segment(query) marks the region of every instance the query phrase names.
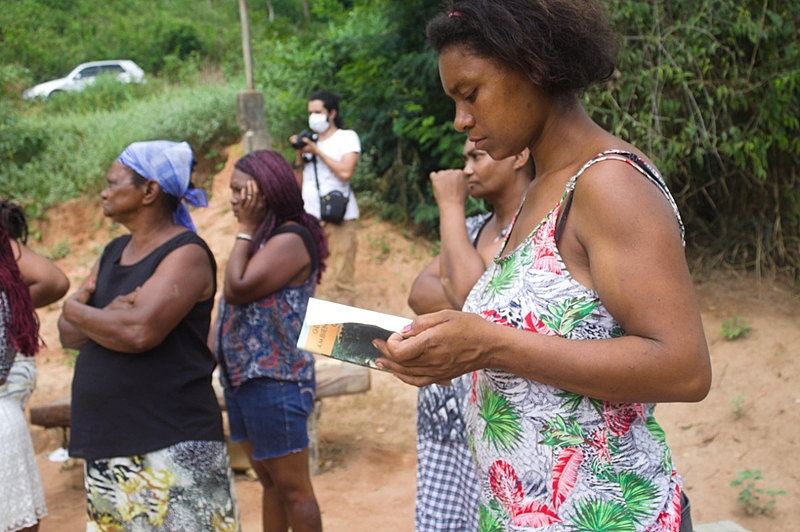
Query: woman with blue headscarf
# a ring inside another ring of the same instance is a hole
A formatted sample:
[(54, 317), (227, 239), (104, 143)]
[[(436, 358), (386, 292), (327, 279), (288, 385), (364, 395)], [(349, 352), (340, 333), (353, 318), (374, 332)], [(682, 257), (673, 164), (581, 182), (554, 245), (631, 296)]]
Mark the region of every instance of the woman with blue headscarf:
[(156, 141), (130, 144), (106, 173), (107, 187), (101, 192), (103, 214), (127, 228), (130, 233), (110, 241), (82, 286), (66, 300), (58, 325), (63, 346), (79, 349), (72, 388), (70, 455), (84, 459), (88, 520), (87, 531), (114, 529), (152, 531), (206, 530), (239, 532), (240, 525), (219, 405), (210, 381), (215, 361), (206, 344), (216, 286), (216, 264), (210, 249), (196, 233), (184, 201), (195, 206), (206, 206), (205, 192), (191, 187), (192, 150), (187, 143)]

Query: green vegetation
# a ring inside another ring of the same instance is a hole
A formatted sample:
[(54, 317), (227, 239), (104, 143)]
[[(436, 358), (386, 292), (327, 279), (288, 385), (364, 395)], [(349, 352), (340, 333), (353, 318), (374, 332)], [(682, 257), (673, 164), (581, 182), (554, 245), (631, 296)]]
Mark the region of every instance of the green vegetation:
[[(100, 105), (96, 111), (64, 113), (60, 103), (51, 109), (48, 101), (38, 112), (19, 115), (0, 109), (0, 155), (4, 161), (0, 168), (0, 196), (14, 198), (23, 204), (34, 217), (46, 206), (83, 193), (98, 191), (106, 170), (127, 144), (135, 141), (162, 138), (173, 140), (187, 140), (200, 155), (216, 143), (233, 141), (238, 134), (235, 118), (235, 89), (225, 85), (197, 85), (185, 87), (165, 87), (158, 93), (119, 104), (115, 110), (104, 110)], [(105, 86), (94, 86), (81, 93), (60, 95), (78, 101), (84, 98), (102, 101), (107, 98)]]
[(741, 418), (745, 415), (749, 408), (746, 402), (746, 398), (743, 394), (738, 394), (732, 401), (731, 399), (732, 407), (731, 412), (733, 416), (737, 420)]
[(62, 77), (81, 62), (103, 59), (132, 59), (149, 74), (161, 72), (193, 55), (204, 57), (217, 64), (229, 62), (239, 51), (238, 8), (236, 3), (205, 0), (129, 0), (114, 2), (99, 0), (16, 0), (4, 3), (0, 16), (1, 41), (0, 64), (14, 64), (27, 68), (36, 82)]
[(68, 240), (63, 240), (56, 243), (52, 248), (45, 250), (44, 255), (46, 258), (52, 261), (55, 261), (68, 256), (71, 250), (71, 242)]
[(383, 263), (388, 257), (391, 250), (383, 235), (377, 238), (373, 237), (372, 235), (368, 235), (367, 238), (369, 247), (376, 252), (372, 259), (377, 263)]
[(745, 511), (748, 515), (771, 515), (778, 495), (785, 495), (787, 491), (778, 489), (765, 490), (757, 487), (757, 481), (764, 479), (760, 470), (747, 469), (745, 470), (737, 470), (735, 479), (730, 483), (731, 487), (741, 487), (737, 497), (737, 504), (743, 507)]
[(609, 12), (625, 40), (619, 63), (620, 79), (586, 96), (595, 118), (608, 129), (635, 143), (652, 156), (667, 178), (687, 225), (687, 240), (695, 251), (704, 255), (711, 266), (724, 262), (741, 267), (789, 271), (797, 278), (800, 261), (800, 195), (797, 184), (800, 161), (800, 47), (800, 11), (787, 4), (745, 0), (690, 0), (683, 2), (611, 0)]
[(750, 329), (750, 326), (738, 315), (734, 314), (734, 315), (722, 322), (720, 327), (722, 336), (729, 341), (746, 336)]
[[(737, 0), (691, 0), (669, 3), (646, 0), (608, 0), (608, 11), (623, 41), (617, 78), (582, 95), (593, 117), (607, 129), (641, 147), (662, 170), (684, 216), (689, 247), (708, 267), (724, 263), (758, 271), (800, 273), (800, 52), (800, 12), (790, 4)], [(234, 139), (234, 92), (243, 87), (239, 18), (236, 3), (214, 0), (126, 1), (109, 3), (98, 0), (15, 0), (0, 12), (0, 195), (12, 195), (35, 209), (93, 188), (108, 161), (131, 139), (198, 137), (200, 151)], [(299, 0), (273, 0), (275, 19), (270, 21), (266, 3), (249, 3), (256, 88), (265, 94), (268, 128), (276, 148), (292, 155), (286, 138), (304, 128), (306, 96), (314, 89), (327, 88), (341, 94), (344, 124), (360, 132), (364, 153), (353, 182), (365, 211), (435, 234), (438, 215), (427, 178), (430, 171), (458, 164), (463, 137), (452, 130), (453, 106), (440, 89), (436, 58), (425, 42), (423, 27), (440, 5), (422, 0), (308, 0), (308, 19)], [(20, 92), (31, 84), (63, 75), (80, 62), (96, 58), (131, 58), (146, 70), (149, 83), (136, 87), (108, 86), (41, 105), (18, 101)], [(207, 113), (219, 128), (204, 126)], [(475, 201), (470, 212), (484, 208)]]

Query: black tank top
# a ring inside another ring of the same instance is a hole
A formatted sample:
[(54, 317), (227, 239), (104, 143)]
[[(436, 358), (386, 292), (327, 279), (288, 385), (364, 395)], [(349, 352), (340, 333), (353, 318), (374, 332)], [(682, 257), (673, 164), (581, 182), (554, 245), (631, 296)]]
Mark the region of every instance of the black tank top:
[[(224, 441), (221, 413), (211, 382), (215, 361), (206, 344), (214, 296), (207, 300), (197, 303), (161, 344), (148, 351), (135, 354), (122, 353), (105, 348), (92, 341), (83, 346), (77, 359), (72, 386), (70, 455), (86, 459), (95, 459), (138, 455), (162, 449), (183, 441)], [(201, 246), (206, 252), (216, 280), (216, 263), (210, 250), (202, 239), (190, 230), (172, 238), (136, 264), (121, 266), (119, 262), (123, 250), (130, 239), (130, 235), (115, 239), (106, 248), (101, 257), (95, 292), (89, 304), (102, 309), (117, 296), (131, 292), (146, 281), (170, 252), (184, 245), (193, 244)]]

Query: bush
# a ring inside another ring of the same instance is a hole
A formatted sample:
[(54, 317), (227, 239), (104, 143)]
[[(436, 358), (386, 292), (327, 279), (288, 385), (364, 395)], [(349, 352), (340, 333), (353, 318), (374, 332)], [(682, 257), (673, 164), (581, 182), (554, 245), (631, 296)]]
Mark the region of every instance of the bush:
[(19, 100), (23, 91), (31, 85), (31, 74), (29, 69), (13, 64), (0, 65), (0, 100)]
[(686, 221), (688, 243), (712, 265), (724, 262), (741, 267), (789, 271), (797, 277), (800, 260), (800, 93), (800, 11), (788, 4), (774, 4), (751, 0), (691, 0), (673, 3), (612, 0), (608, 10), (624, 41), (619, 63), (620, 78), (586, 96), (594, 118), (612, 132), (636, 144), (655, 159), (667, 179)]
[(81, 91), (62, 91), (52, 95), (47, 102), (36, 102), (32, 105), (40, 108), (43, 114), (71, 114), (75, 115), (103, 111), (112, 111), (138, 100), (144, 99), (158, 92), (161, 88), (160, 83), (121, 83), (112, 76), (104, 75), (96, 78), (95, 82), (87, 86)]
[[(162, 139), (178, 141), (185, 140), (191, 144), (198, 159), (213, 146), (231, 143), (239, 136), (235, 119), (236, 91), (232, 86), (207, 85), (188, 88), (172, 88), (146, 99), (121, 104), (116, 109), (79, 114), (57, 114), (41, 112), (10, 120), (0, 128), (0, 148), (3, 159), (0, 169), (0, 196), (14, 199), (22, 204), (32, 217), (41, 214), (46, 206), (88, 192), (97, 192), (111, 163), (128, 144), (136, 141)], [(84, 93), (74, 93), (75, 98), (83, 97)]]
[[(798, 277), (800, 257), (800, 11), (789, 3), (765, 3), (752, 0), (688, 0), (681, 2), (608, 0), (608, 12), (623, 41), (616, 80), (587, 92), (583, 99), (593, 118), (608, 130), (640, 147), (657, 162), (673, 191), (687, 226), (687, 245), (710, 267), (723, 263), (757, 270), (786, 271)], [(264, 91), (268, 128), (276, 147), (292, 157), (287, 138), (305, 127), (307, 95), (322, 87), (340, 93), (345, 124), (360, 133), (364, 154), (353, 185), (376, 212), (395, 221), (416, 223), (423, 232), (435, 231), (439, 220), (427, 178), (430, 171), (457, 165), (463, 137), (452, 130), (453, 106), (440, 87), (436, 57), (425, 42), (424, 24), (440, 7), (424, 0), (314, 0), (311, 21), (306, 21), (297, 1), (274, 0), (275, 20), (268, 23), (265, 3), (251, 3), (250, 14), (257, 89)], [(160, 71), (169, 82), (198, 82), (208, 64), (219, 64), (228, 78), (239, 75), (241, 60), (238, 11), (230, 6), (199, 0), (173, 0), (154, 10), (143, 0), (112, 3), (95, 0), (20, 0), (3, 4), (0, 19), (0, 91), (14, 93), (32, 77), (38, 80), (61, 76), (78, 63), (100, 57), (131, 57), (151, 75)], [(0, 190), (21, 164), (39, 164), (41, 143), (50, 143), (50, 123), (32, 118), (4, 121), (0, 129), (2, 161)], [(57, 160), (78, 173), (89, 163), (60, 160), (55, 154), (83, 153), (79, 136), (104, 144), (87, 124), (99, 117), (66, 119), (57, 132), (72, 131), (70, 139), (55, 139), (48, 146), (44, 171), (55, 171)], [(116, 116), (118, 105), (129, 105), (128, 90), (152, 90), (148, 87), (95, 94), (96, 100), (64, 103), (69, 110), (85, 104)], [(169, 108), (158, 108), (159, 126), (181, 136), (192, 130), (201, 138), (215, 128), (181, 114), (191, 125), (183, 131)], [(122, 123), (113, 146), (103, 151), (106, 163), (128, 136)], [(211, 118), (217, 124), (233, 120), (233, 112)], [(57, 110), (58, 104), (40, 109), (44, 115)], [(136, 137), (154, 129), (138, 126)], [(0, 105), (0, 119), (10, 112)]]
[(400, 223), (417, 222), (428, 232), (438, 226), (438, 217), (427, 180), (430, 171), (457, 165), (464, 138), (452, 129), (452, 107), (441, 89), (436, 57), (426, 45), (422, 28), (438, 6), (419, 0), (411, 1), (371, 0), (356, 3), (351, 9), (342, 9), (342, 4), (334, 0), (314, 3), (314, 17), (318, 22), (306, 32), (254, 42), (255, 56), (263, 64), (256, 69), (256, 84), (265, 93), (268, 127), (276, 147), (291, 152), (286, 139), (306, 126), (306, 97), (315, 89), (324, 88), (339, 94), (342, 98), (340, 111), (346, 126), (359, 132), (364, 154), (353, 182), (355, 188), (383, 216)]
[[(691, 0), (681, 3), (611, 0), (608, 12), (623, 41), (616, 80), (588, 92), (584, 99), (592, 117), (608, 130), (640, 147), (654, 159), (667, 179), (686, 222), (688, 245), (711, 266), (724, 262), (740, 267), (789, 271), (797, 277), (800, 260), (800, 89), (800, 42), (797, 35), (800, 12), (782, 4), (766, 4), (752, 0)], [(361, 160), (361, 176), (353, 182), (357, 190), (370, 192), (370, 202), (386, 217), (401, 222), (413, 221), (426, 232), (437, 226), (436, 208), (426, 178), (431, 170), (457, 165), (463, 138), (452, 130), (452, 104), (443, 94), (438, 80), (437, 60), (425, 42), (422, 27), (439, 6), (421, 1), (365, 0), (344, 11), (336, 0), (314, 2), (315, 24), (307, 32), (255, 43), (265, 66), (256, 80), (267, 96), (269, 127), (277, 143), (287, 149), (285, 138), (303, 128), (305, 97), (315, 88), (327, 88), (342, 95), (342, 114), (348, 126), (358, 131), (369, 160)]]
[[(172, 0), (155, 4), (148, 0), (127, 0), (123, 2), (110, 2), (103, 0), (16, 0), (4, 3), (0, 13), (0, 65), (9, 64), (26, 65), (36, 83), (61, 77), (82, 62), (104, 59), (131, 59), (141, 66), (148, 75), (159, 74), (166, 56), (173, 55), (183, 60), (196, 53), (204, 59), (217, 64), (234, 61), (241, 66), (239, 13), (234, 4), (213, 2), (205, 0)], [(262, 32), (258, 25), (251, 29), (257, 37)]]

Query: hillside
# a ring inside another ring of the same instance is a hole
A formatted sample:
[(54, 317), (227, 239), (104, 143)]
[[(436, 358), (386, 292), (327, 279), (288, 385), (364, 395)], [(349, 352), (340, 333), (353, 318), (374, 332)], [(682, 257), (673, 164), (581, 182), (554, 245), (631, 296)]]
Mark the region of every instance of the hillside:
[[(698, 277), (697, 287), (715, 372), (710, 396), (699, 404), (663, 404), (656, 410), (692, 501), (695, 524), (731, 518), (752, 532), (788, 532), (796, 530), (800, 512), (800, 454), (796, 453), (800, 420), (800, 304), (775, 284), (755, 282), (751, 279), (709, 274)], [(373, 372), (372, 389), (365, 394), (325, 400), (319, 428), (324, 472), (313, 479), (327, 532), (412, 531), (415, 481), (415, 390), (384, 373)], [(430, 246), (424, 241), (410, 239), (389, 223), (364, 218), (360, 235), (356, 273), (360, 307), (413, 317), (405, 302), (410, 283), (430, 258)], [(60, 250), (67, 255), (57, 261), (75, 285), (82, 280), (110, 237), (120, 231), (101, 218), (99, 201), (94, 197), (69, 202), (50, 212), (50, 220), (41, 224), (42, 242), (32, 247), (47, 251)], [(84, 508), (82, 468), (48, 462), (46, 454), (61, 445), (61, 435), (55, 430), (32, 428), (45, 484), (50, 516), (43, 522), (43, 532), (72, 532), (82, 529)], [(228, 205), (228, 179), (238, 148), (232, 148), (227, 166), (213, 179), (211, 207), (193, 213), (201, 235), (207, 240), (223, 269), (236, 227)], [(42, 331), (48, 347), (39, 358), (40, 378), (31, 404), (38, 404), (69, 394), (72, 356), (59, 350), (55, 324), (60, 310), (57, 304), (41, 311)], [(741, 489), (729, 487), (738, 470), (760, 470), (764, 477), (756, 488), (786, 490), (788, 495), (776, 497), (774, 517), (747, 516), (735, 501)], [(240, 474), (236, 484), (245, 532), (260, 531), (259, 484)], [(730, 342), (721, 337), (721, 323), (737, 313), (751, 328), (747, 336)]]

